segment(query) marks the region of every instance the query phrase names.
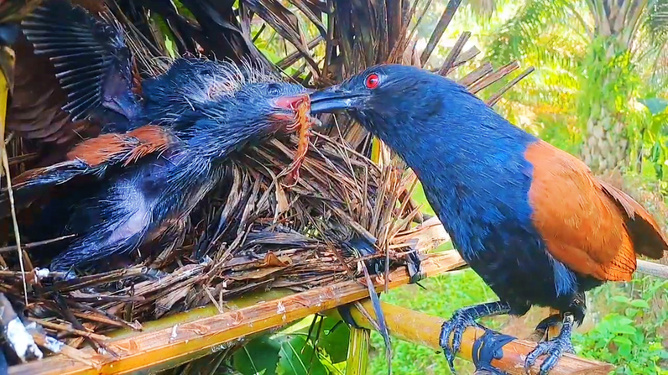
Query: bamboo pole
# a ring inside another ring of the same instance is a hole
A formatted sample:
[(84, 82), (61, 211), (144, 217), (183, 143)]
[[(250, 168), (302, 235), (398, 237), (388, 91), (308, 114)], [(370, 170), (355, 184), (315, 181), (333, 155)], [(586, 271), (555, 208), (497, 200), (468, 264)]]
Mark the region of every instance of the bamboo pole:
[[(383, 312), (391, 335), (400, 339), (432, 348), (436, 350), (441, 350), (439, 343), (439, 335), (444, 319), (381, 302)], [(502, 347), (503, 355), (500, 359), (491, 360), (491, 364), (495, 367), (512, 375), (524, 375), (523, 360), (536, 345), (535, 343), (516, 339)], [(580, 358), (574, 355), (565, 354), (549, 375), (571, 375), (575, 374), (600, 375), (608, 374), (614, 369), (612, 365), (606, 363)], [(474, 344), (486, 333), (483, 329), (470, 327), (464, 332), (461, 349), (458, 356), (472, 362)], [(366, 317), (356, 308), (351, 308), (351, 314), (356, 323), (362, 327), (372, 330), (372, 326)], [(361, 303), (365, 310), (376, 320), (371, 300), (367, 299)], [(531, 374), (538, 374), (539, 368), (542, 361), (542, 357), (531, 369)]]
[[(158, 320), (152, 327), (146, 323), (149, 332), (122, 335), (105, 343), (119, 355), (115, 357), (108, 354), (93, 354), (90, 359), (96, 366), (90, 366), (80, 362), (76, 362), (62, 355), (58, 355), (39, 361), (11, 367), (8, 374), (55, 375), (91, 374), (126, 374), (144, 370), (157, 368), (166, 369), (211, 353), (224, 348), (226, 343), (263, 331), (277, 328), (310, 315), (328, 310), (368, 297), (368, 290), (364, 284), (357, 281), (347, 281), (276, 299), (263, 301), (248, 307), (232, 310), (218, 315), (216, 308), (211, 308), (209, 314), (196, 309), (190, 313), (197, 315), (197, 319), (188, 318), (190, 314), (182, 314), (177, 317), (168, 317), (162, 326)], [(426, 259), (421, 263), (426, 276), (434, 276), (462, 266), (463, 262), (456, 252), (448, 251)], [(410, 277), (403, 267), (388, 274), (390, 287), (397, 287), (409, 283)], [(384, 289), (384, 284), (376, 284), (376, 291)], [(92, 349), (86, 348), (83, 352), (92, 353)]]

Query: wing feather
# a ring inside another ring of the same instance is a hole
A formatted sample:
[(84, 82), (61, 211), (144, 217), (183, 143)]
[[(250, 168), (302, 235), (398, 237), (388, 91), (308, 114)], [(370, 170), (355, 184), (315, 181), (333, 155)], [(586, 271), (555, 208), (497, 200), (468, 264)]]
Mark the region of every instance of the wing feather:
[(532, 181), (529, 198), (533, 211), (532, 221), (546, 242), (547, 249), (553, 257), (577, 272), (603, 280), (620, 281), (629, 280), (636, 268), (636, 255), (641, 254), (659, 256), (668, 249), (665, 238), (651, 216), (645, 209), (626, 194), (602, 182), (594, 176), (585, 164), (571, 155), (543, 141), (538, 141), (527, 148), (525, 158), (533, 164)]
[(68, 104), (62, 108), (69, 113), (74, 121), (87, 117), (91, 111), (105, 104), (106, 98), (126, 94), (132, 89), (133, 78), (131, 71), (132, 64), (129, 50), (124, 41), (122, 28), (105, 13), (101, 13), (99, 18), (93, 17), (86, 9), (67, 0), (50, 0), (38, 8), (22, 22), (22, 30), (26, 37), (33, 45), (35, 54), (47, 56), (53, 64), (58, 78), (68, 97)]
[[(13, 179), (13, 189), (17, 208), (21, 209), (27, 207), (39, 196), (54, 186), (64, 184), (78, 177), (94, 175), (101, 178), (111, 166), (123, 167), (136, 162), (145, 156), (161, 153), (177, 144), (178, 140), (165, 128), (154, 125), (147, 125), (126, 133), (120, 134), (114, 133), (104, 134), (80, 143), (67, 154), (67, 160), (56, 164), (27, 171)], [(0, 217), (4, 217), (9, 214), (6, 187), (0, 193)]]

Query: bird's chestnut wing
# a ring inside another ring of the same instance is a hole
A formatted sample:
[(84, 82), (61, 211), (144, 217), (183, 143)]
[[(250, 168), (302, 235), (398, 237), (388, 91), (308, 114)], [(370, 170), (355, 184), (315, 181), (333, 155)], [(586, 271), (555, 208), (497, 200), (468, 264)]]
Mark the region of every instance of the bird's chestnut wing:
[[(178, 147), (178, 139), (172, 136), (166, 128), (154, 125), (145, 125), (125, 134), (109, 133), (84, 141), (71, 150), (67, 155), (68, 160), (52, 165), (27, 171), (13, 179), (12, 188), (15, 200), (15, 206), (19, 209), (26, 207), (37, 197), (56, 185), (62, 185), (78, 177), (94, 175), (102, 179), (109, 171), (111, 167), (124, 167), (136, 162), (145, 156), (159, 154), (168, 150)], [(3, 188), (0, 192), (0, 217), (5, 217), (9, 212), (7, 189)]]
[(84, 162), (91, 168), (107, 167), (112, 165), (119, 164), (126, 166), (149, 154), (158, 153), (163, 152), (173, 145), (176, 140), (171, 134), (168, 129), (157, 125), (146, 125), (126, 133), (121, 134), (115, 133), (104, 134), (97, 137), (84, 141), (71, 150), (67, 155), (68, 160), (80, 160)]
[[(592, 175), (588, 167), (575, 157), (543, 141), (539, 141), (528, 146), (524, 157), (533, 165), (532, 182), (528, 197), (533, 210), (532, 221), (544, 240), (551, 255), (578, 273), (589, 275), (601, 280), (621, 281), (629, 280), (636, 267), (636, 253), (650, 254), (639, 250), (649, 243), (659, 245), (660, 252), (667, 248), (665, 239), (652, 218), (639, 204), (620, 191), (602, 183)], [(653, 240), (640, 240), (641, 236), (649, 236)]]
[(619, 189), (604, 181), (599, 181), (603, 190), (610, 198), (614, 200), (618, 207), (624, 214), (628, 231), (632, 239), (636, 253), (656, 259), (660, 259), (668, 248), (668, 244), (659, 226), (652, 216), (637, 202), (627, 194)]

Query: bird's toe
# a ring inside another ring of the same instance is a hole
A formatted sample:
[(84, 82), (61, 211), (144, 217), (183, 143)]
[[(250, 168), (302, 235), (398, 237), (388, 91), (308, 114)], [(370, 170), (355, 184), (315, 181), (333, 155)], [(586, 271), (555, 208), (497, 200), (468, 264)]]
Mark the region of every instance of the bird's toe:
[(564, 353), (573, 353), (575, 352), (570, 340), (563, 338), (557, 338), (552, 340), (539, 343), (536, 348), (528, 355), (525, 361), (525, 368), (528, 372), (530, 368), (534, 365), (537, 359), (541, 356), (546, 354), (547, 356), (540, 367), (540, 375), (547, 375), (555, 366)]
[(540, 342), (534, 350), (528, 354), (525, 360), (525, 369), (529, 374), (529, 369), (534, 365), (538, 357), (539, 357), (547, 352), (547, 346), (548, 342)]
[[(452, 373), (455, 374), (454, 363), (455, 356), (459, 352), (464, 331), (468, 327), (477, 325), (474, 318), (460, 310), (455, 313), (451, 319), (443, 323), (440, 336), (439, 342), (450, 367)], [(452, 335), (452, 342), (450, 342), (450, 338)]]

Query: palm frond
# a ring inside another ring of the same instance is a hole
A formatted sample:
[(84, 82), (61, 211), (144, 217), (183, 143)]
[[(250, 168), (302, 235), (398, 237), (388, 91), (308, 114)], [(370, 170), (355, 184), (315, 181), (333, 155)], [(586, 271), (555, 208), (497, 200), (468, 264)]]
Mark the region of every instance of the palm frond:
[[(544, 45), (535, 41), (557, 25), (573, 25), (575, 34), (583, 35), (587, 33), (586, 26), (584, 19), (569, 0), (528, 0), (524, 6), (520, 8), (517, 14), (513, 17), (494, 34), (494, 40), (489, 48), (488, 56), (498, 60), (505, 61), (525, 57), (528, 52), (540, 52)], [(584, 20), (581, 23), (572, 23), (574, 17)], [(552, 45), (559, 45), (559, 41), (553, 41)]]

